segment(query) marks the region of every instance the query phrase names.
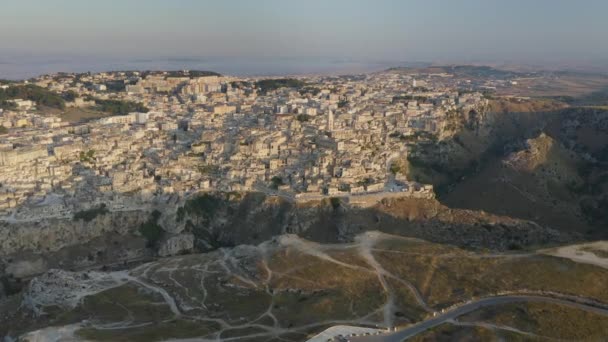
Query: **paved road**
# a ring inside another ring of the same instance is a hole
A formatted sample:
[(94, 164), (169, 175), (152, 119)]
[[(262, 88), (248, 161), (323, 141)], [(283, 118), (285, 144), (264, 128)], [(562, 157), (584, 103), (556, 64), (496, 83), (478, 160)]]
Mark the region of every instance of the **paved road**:
[(491, 306), (516, 302), (544, 302), (564, 305), (604, 315), (608, 315), (608, 309), (604, 309), (568, 300), (549, 297), (526, 295), (506, 295), (504, 296), (490, 297), (467, 303), (433, 318), (424, 321), (399, 331), (385, 335), (356, 337), (349, 339), (354, 342), (400, 342), (412, 337), (432, 328), (463, 315), (487, 306)]

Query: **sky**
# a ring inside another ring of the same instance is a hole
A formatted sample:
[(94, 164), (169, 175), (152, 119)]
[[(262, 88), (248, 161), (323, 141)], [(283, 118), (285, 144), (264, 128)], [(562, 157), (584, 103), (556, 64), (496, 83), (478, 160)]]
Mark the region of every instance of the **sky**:
[(602, 0), (296, 0), (0, 0), (0, 57), (0, 63), (12, 63), (11, 59), (64, 57), (125, 59), (170, 57), (297, 58), (308, 60), (327, 58), (349, 61), (444, 61), (448, 62), (485, 61), (512, 61), (531, 62), (608, 60), (608, 19), (608, 1)]

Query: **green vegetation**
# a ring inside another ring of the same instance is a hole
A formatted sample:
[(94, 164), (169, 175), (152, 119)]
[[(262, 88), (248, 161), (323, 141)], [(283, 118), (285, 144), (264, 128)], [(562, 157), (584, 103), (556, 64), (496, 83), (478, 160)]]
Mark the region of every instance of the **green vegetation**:
[(413, 143), (419, 141), (417, 140), (424, 141), (436, 142), (437, 137), (435, 135), (422, 131), (417, 131), (410, 135), (398, 134), (397, 136), (393, 135), (392, 134), (391, 138), (397, 138), (401, 141), (407, 143)]
[(0, 109), (9, 110), (15, 110), (17, 109), (17, 105), (14, 103), (10, 101), (6, 100), (2, 101), (0, 101)]
[[(304, 334), (294, 340), (302, 340), (326, 328), (324, 322), (357, 321), (364, 317), (369, 326), (386, 322), (383, 309), (387, 299), (391, 299), (390, 321), (400, 328), (432, 317), (416, 300), (416, 292), (436, 310), (477, 298), (495, 294), (499, 291), (551, 291), (606, 301), (608, 270), (593, 265), (579, 264), (566, 259), (538, 255), (504, 256), (467, 251), (445, 244), (434, 244), (415, 239), (386, 236), (375, 240), (373, 245), (348, 246), (318, 245), (314, 243), (276, 244), (271, 248), (261, 251), (252, 247), (159, 259), (129, 272), (136, 280), (85, 296), (75, 307), (44, 306), (45, 316), (35, 323), (26, 314), (30, 309), (21, 305), (21, 298), (9, 306), (2, 302), (0, 308), (9, 313), (0, 318), (1, 326), (22, 324), (10, 331), (14, 335), (48, 326), (61, 326), (86, 320), (96, 324), (84, 324), (76, 333), (77, 337), (95, 341), (149, 341), (196, 338), (202, 338), (223, 329), (219, 339), (251, 339), (251, 334), (270, 332), (273, 328)], [(457, 322), (443, 324), (413, 337), (413, 341), (490, 341), (503, 339), (507, 341), (536, 341), (544, 338), (597, 341), (608, 335), (608, 317), (573, 307), (539, 302), (518, 302), (480, 308), (456, 319), (463, 323), (489, 323), (484, 326), (459, 326)], [(188, 201), (192, 210), (206, 211), (229, 198), (218, 195), (204, 195)], [(174, 297), (180, 310), (188, 314), (174, 315), (167, 300)], [(224, 329), (210, 319), (222, 319), (235, 329)], [(150, 220), (156, 221), (161, 213), (152, 213)], [(14, 304), (17, 315), (9, 316)], [(382, 269), (383, 279), (379, 279), (377, 269)], [(514, 329), (492, 328), (491, 324)], [(120, 327), (116, 329), (98, 328), (104, 326)], [(206, 308), (195, 308), (202, 303)]]
[(111, 82), (106, 82), (105, 85), (106, 87), (108, 92), (122, 92), (126, 90), (126, 85), (128, 84), (123, 81), (109, 81)]
[(310, 120), (310, 116), (306, 114), (298, 114), (296, 117), (297, 120), (301, 122), (306, 122)]
[(333, 209), (335, 210), (339, 208), (341, 204), (341, 199), (337, 197), (331, 197), (330, 200), (330, 204), (331, 204)]
[(372, 184), (374, 181), (374, 179), (370, 177), (368, 177), (364, 179), (357, 182), (357, 186), (362, 186)]
[(79, 211), (74, 214), (73, 219), (77, 221), (78, 220), (84, 220), (85, 222), (89, 222), (101, 215), (104, 215), (109, 212), (105, 204), (102, 203), (99, 207), (93, 208), (86, 210)]
[[(279, 320), (282, 326), (311, 324), (320, 321), (327, 320), (350, 319), (363, 316), (380, 308), (386, 300), (386, 295), (373, 272), (354, 271), (350, 268), (325, 260), (301, 253), (294, 249), (285, 249), (271, 256), (268, 261), (268, 267), (275, 273), (271, 284), (274, 289), (274, 303), (273, 312)], [(397, 282), (390, 282), (389, 287), (395, 289), (395, 318), (397, 322), (410, 322), (418, 320), (423, 316), (423, 312), (408, 289)], [(325, 250), (329, 257), (340, 262), (364, 268), (370, 268), (369, 264), (355, 250)], [(369, 317), (372, 321), (376, 318)]]
[(114, 100), (107, 100), (95, 99), (96, 106), (98, 111), (106, 112), (112, 115), (126, 115), (132, 112), (139, 112), (148, 113), (149, 109), (140, 103), (130, 101)]
[(91, 149), (85, 152), (83, 151), (81, 151), (79, 155), (80, 161), (80, 162), (84, 163), (93, 164), (95, 163), (95, 150)]
[(203, 165), (200, 165), (198, 168), (198, 172), (199, 172), (205, 175), (216, 175), (220, 173), (221, 169), (219, 165), (207, 164)]
[[(203, 195), (190, 199), (184, 205), (181, 217), (183, 218), (183, 214), (187, 214), (201, 217), (205, 217), (212, 218), (220, 207), (224, 200), (210, 194), (203, 194)], [(178, 209), (178, 219), (180, 215), (179, 208)]]
[(234, 81), (230, 83), (233, 88), (240, 89), (251, 88), (253, 87), (253, 83), (246, 81)]
[(209, 164), (205, 164), (203, 165), (199, 165), (197, 169), (201, 174), (210, 175), (217, 175), (219, 174), (221, 170), (219, 166), (217, 165)]
[(317, 96), (321, 91), (321, 89), (317, 87), (311, 86), (306, 86), (299, 89), (299, 92), (301, 95), (310, 94), (313, 96)]
[(342, 108), (347, 106), (349, 103), (349, 101), (345, 100), (340, 100), (338, 103), (338, 108)]
[(88, 296), (84, 298), (81, 309), (86, 312), (94, 313), (97, 319), (108, 322), (121, 321), (129, 319), (134, 320), (141, 323), (146, 322), (159, 322), (173, 318), (173, 314), (170, 309), (163, 300), (162, 296), (157, 293), (151, 292), (142, 292), (140, 287), (132, 283), (128, 283), (123, 285), (103, 291), (93, 296)]
[(92, 341), (133, 342), (163, 341), (171, 339), (185, 339), (205, 336), (220, 329), (219, 324), (211, 322), (192, 321), (180, 319), (158, 322), (154, 324), (131, 328), (123, 329), (106, 329), (84, 328), (77, 331), (76, 335), (81, 338)]
[(272, 176), (270, 188), (277, 190), (279, 186), (284, 185), (284, 182), (282, 178), (278, 176), (274, 176), (273, 178)]
[[(487, 296), (502, 291), (511, 291), (523, 289), (530, 291), (549, 291), (567, 294), (574, 294), (601, 301), (608, 300), (608, 289), (603, 285), (608, 279), (608, 272), (596, 266), (578, 263), (566, 259), (544, 256), (534, 256), (523, 258), (480, 258), (476, 256), (456, 255), (450, 258), (437, 258), (437, 252), (433, 250), (433, 244), (423, 243), (419, 248), (430, 248), (427, 252), (420, 255), (405, 256), (387, 252), (375, 252), (376, 259), (390, 272), (413, 282), (432, 307), (440, 308), (475, 297)], [(460, 249), (454, 248), (450, 254), (462, 253)]]
[[(176, 222), (182, 222), (187, 218), (185, 227), (188, 231), (192, 232), (197, 239), (205, 241), (213, 247), (217, 248), (228, 245), (221, 241), (221, 237), (222, 231), (214, 229), (210, 224), (220, 210), (224, 207), (233, 199), (238, 199), (239, 195), (235, 193), (225, 193), (223, 198), (218, 194), (210, 194), (206, 193), (187, 200), (184, 206), (177, 209), (176, 218)], [(208, 244), (205, 248), (209, 248)]]
[(155, 247), (163, 236), (164, 235), (164, 231), (158, 223), (158, 219), (160, 218), (161, 214), (159, 210), (154, 210), (151, 214), (150, 218), (146, 222), (141, 224), (139, 228), (139, 232), (146, 238), (148, 247)]
[(8, 101), (12, 100), (19, 99), (34, 101), (38, 106), (45, 106), (60, 109), (65, 109), (65, 101), (61, 96), (47, 89), (34, 85), (29, 84), (25, 85), (12, 86), (6, 89), (0, 89), (0, 108), (7, 109), (13, 109), (16, 107)]
[(0, 126), (0, 135), (5, 134), (7, 134), (8, 133), (8, 129), (6, 127), (2, 126)]
[(285, 87), (299, 89), (303, 88), (307, 84), (301, 80), (293, 79), (267, 79), (265, 80), (260, 80), (255, 84), (261, 94), (265, 94), (270, 91)]
[(65, 101), (72, 102), (77, 98), (80, 96), (73, 90), (68, 90), (67, 92), (63, 93), (63, 98)]

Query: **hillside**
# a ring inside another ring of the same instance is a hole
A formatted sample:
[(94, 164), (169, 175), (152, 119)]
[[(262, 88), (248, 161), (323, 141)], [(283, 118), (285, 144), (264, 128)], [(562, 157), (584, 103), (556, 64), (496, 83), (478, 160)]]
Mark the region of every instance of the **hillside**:
[(85, 219), (55, 219), (37, 223), (0, 223), (0, 296), (19, 293), (30, 278), (55, 268), (75, 270), (124, 267), (131, 263), (140, 263), (161, 256), (213, 251), (219, 248), (262, 243), (280, 234), (294, 234), (318, 243), (350, 243), (362, 232), (376, 230), (399, 236), (418, 238), (472, 250), (493, 250), (497, 251), (531, 249), (537, 246), (561, 244), (581, 238), (576, 234), (558, 232), (528, 221), (471, 210), (451, 209), (433, 199), (387, 199), (370, 208), (356, 208), (341, 200), (334, 204), (329, 201), (298, 204), (259, 193), (237, 194), (216, 193), (197, 196), (177, 207), (168, 205), (154, 209), (125, 212), (100, 212), (96, 216)]
[(34, 85), (29, 84), (27, 85), (12, 85), (6, 89), (0, 89), (0, 108), (9, 109), (13, 109), (14, 107), (10, 101), (15, 99), (28, 100), (35, 102), (39, 106), (44, 106), (59, 109), (65, 109), (65, 101), (60, 95), (47, 89)]
[[(53, 270), (33, 280), (23, 294), (0, 302), (0, 335), (23, 336), (25, 341), (52, 336), (76, 337), (94, 341), (153, 341), (194, 338), (202, 339), (257, 338), (276, 340), (302, 341), (332, 325), (339, 324), (387, 327), (394, 326), (404, 327), (440, 314), (438, 310), (461, 306), (475, 298), (491, 297), (499, 293), (537, 293), (521, 304), (514, 298), (511, 308), (533, 310), (540, 304), (546, 310), (561, 312), (565, 310), (553, 302), (577, 304), (573, 296), (589, 301), (608, 302), (608, 293), (603, 285), (608, 281), (608, 270), (602, 268), (538, 254), (493, 254), (473, 253), (453, 247), (373, 232), (357, 235), (353, 243), (338, 245), (321, 245), (290, 235), (284, 235), (255, 246), (249, 245), (207, 253), (167, 258), (121, 272), (70, 272)], [(577, 323), (561, 327), (560, 336), (591, 337), (608, 330), (608, 321), (603, 315), (587, 313), (581, 319), (593, 319), (595, 324), (586, 326), (584, 330), (574, 330), (586, 323), (573, 315), (569, 320)], [(528, 334), (553, 336), (547, 328), (558, 323), (561, 316), (545, 316), (538, 325), (523, 326), (517, 321), (501, 320), (501, 324), (513, 326)], [(492, 311), (473, 311), (477, 316), (464, 316), (462, 321), (495, 320)], [(516, 312), (521, 321), (529, 315), (537, 315), (536, 311)], [(456, 332), (448, 331), (446, 336), (458, 336)], [(588, 311), (590, 305), (581, 305)]]
[(477, 174), (464, 180), (455, 186), (442, 199), (445, 204), (449, 206), (473, 209), (479, 209), (498, 214), (528, 219), (560, 230), (587, 232), (590, 228), (585, 221), (575, 195), (570, 189), (581, 185), (583, 181), (578, 174), (579, 161), (574, 154), (568, 151), (552, 138), (541, 133), (538, 137), (526, 141), (526, 148), (509, 154), (504, 158), (496, 159), (490, 162)]
[(608, 139), (608, 112), (590, 108), (570, 108), (561, 103), (549, 100), (529, 100), (499, 99), (491, 101), (486, 108), (479, 108), (476, 116), (456, 116), (437, 144), (416, 145), (408, 158), (409, 164), (406, 169), (410, 178), (435, 185), (441, 202), (450, 207), (485, 211), (532, 221), (545, 226), (569, 232), (580, 232), (592, 237), (603, 237), (607, 233), (601, 228), (608, 221), (604, 213), (607, 203), (608, 185), (605, 171)]

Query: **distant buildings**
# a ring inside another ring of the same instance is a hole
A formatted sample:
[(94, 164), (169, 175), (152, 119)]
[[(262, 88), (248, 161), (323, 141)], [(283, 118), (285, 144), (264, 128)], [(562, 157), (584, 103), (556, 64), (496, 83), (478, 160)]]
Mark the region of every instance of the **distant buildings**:
[[(79, 95), (71, 105), (86, 108), (93, 105), (87, 97), (139, 102), (149, 108), (150, 112), (111, 116), (79, 124), (64, 123), (60, 116), (41, 116), (32, 101), (15, 100), (17, 109), (0, 111), (0, 125), (10, 128), (9, 133), (0, 136), (0, 213), (20, 213), (11, 219), (36, 219), (66, 215), (103, 202), (110, 209), (125, 209), (143, 202), (161, 200), (167, 196), (184, 196), (199, 191), (259, 191), (304, 201), (332, 196), (349, 197), (351, 202), (365, 205), (385, 196), (433, 197), (432, 187), (410, 181), (391, 166), (394, 161), (407, 158), (412, 144), (434, 141), (446, 130), (446, 113), (468, 110), (483, 105), (485, 100), (480, 93), (460, 94), (445, 82), (458, 82), (449, 78), (425, 79), (425, 89), (418, 89), (422, 82), (409, 76), (395, 73), (379, 73), (354, 79), (335, 77), (310, 77), (305, 89), (280, 88), (260, 95), (253, 79), (244, 80), (239, 87), (232, 87), (230, 78), (214, 76), (206, 77), (173, 77), (163, 73), (108, 73), (99, 74), (44, 76), (34, 81), (51, 89), (70, 90)], [(114, 92), (105, 85), (112, 83), (126, 83), (126, 91)]]

